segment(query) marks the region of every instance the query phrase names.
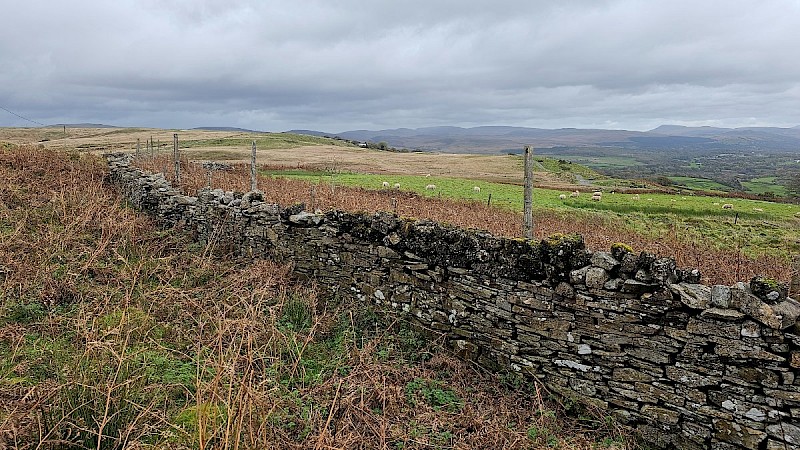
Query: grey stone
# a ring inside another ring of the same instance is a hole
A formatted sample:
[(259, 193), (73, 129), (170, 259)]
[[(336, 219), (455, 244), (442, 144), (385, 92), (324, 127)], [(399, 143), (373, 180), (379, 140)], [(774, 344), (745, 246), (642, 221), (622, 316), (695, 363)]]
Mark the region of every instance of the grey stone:
[(800, 446), (800, 427), (790, 423), (782, 422), (782, 423), (770, 425), (767, 428), (767, 432), (770, 436), (774, 437), (791, 445)]
[(722, 285), (715, 285), (711, 287), (711, 303), (715, 306), (721, 308), (728, 308), (730, 304), (731, 296), (731, 291), (730, 287)]
[(318, 225), (323, 222), (324, 216), (319, 214), (315, 214), (310, 212), (302, 211), (297, 214), (291, 215), (289, 217), (289, 221), (296, 224), (301, 225)]
[(669, 287), (673, 293), (679, 295), (680, 301), (687, 306), (694, 309), (707, 309), (711, 303), (711, 289), (710, 287), (698, 284), (681, 283), (677, 284), (670, 284)]
[(621, 264), (608, 252), (597, 251), (593, 254), (591, 258), (591, 263), (593, 266), (601, 268), (607, 271), (611, 271), (619, 266)]
[(608, 274), (605, 269), (597, 267), (592, 267), (586, 272), (585, 277), (585, 283), (588, 288), (593, 289), (602, 289), (605, 283), (609, 278)]

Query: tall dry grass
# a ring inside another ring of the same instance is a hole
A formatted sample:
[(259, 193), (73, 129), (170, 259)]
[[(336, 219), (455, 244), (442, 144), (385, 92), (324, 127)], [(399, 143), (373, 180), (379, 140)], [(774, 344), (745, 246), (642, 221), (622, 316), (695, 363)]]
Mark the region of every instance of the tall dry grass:
[(620, 449), (634, 446), (614, 424), (571, 403), (550, 399), (542, 388), (510, 375), (492, 374), (453, 357), (400, 322), (387, 322), (366, 306), (335, 299), (319, 300), (313, 287), (291, 283), (288, 268), (268, 261), (230, 261), (192, 243), (188, 236), (156, 228), (149, 220), (125, 205), (124, 199), (102, 183), (106, 167), (96, 159), (34, 147), (0, 150), (0, 201), (0, 449), (88, 449), (435, 448), (539, 448), (550, 444), (566, 448), (591, 448), (603, 441)]

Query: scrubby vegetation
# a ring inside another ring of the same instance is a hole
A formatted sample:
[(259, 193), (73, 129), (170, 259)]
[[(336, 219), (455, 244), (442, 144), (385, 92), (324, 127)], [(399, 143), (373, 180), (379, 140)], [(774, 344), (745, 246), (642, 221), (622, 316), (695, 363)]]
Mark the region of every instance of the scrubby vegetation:
[(339, 299), (320, 299), (313, 287), (291, 282), (288, 268), (265, 261), (231, 261), (218, 249), (199, 247), (185, 235), (156, 227), (102, 183), (106, 167), (99, 159), (32, 147), (0, 149), (0, 215), (0, 448), (95, 449), (146, 448), (162, 449), (307, 448), (630, 448), (636, 445), (604, 417), (565, 399), (552, 398), (538, 386), (508, 374), (491, 374), (456, 359), (404, 323), (385, 320), (364, 305), (349, 304)]

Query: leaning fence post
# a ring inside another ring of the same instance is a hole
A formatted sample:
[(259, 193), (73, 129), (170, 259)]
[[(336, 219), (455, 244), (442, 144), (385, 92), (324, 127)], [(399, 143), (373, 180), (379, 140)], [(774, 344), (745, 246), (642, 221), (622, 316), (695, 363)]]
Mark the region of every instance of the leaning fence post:
[(524, 161), (524, 233), (526, 239), (533, 239), (533, 234), (532, 201), (532, 181), (533, 175), (532, 150), (530, 146), (525, 146)]
[(173, 136), (173, 153), (175, 169), (175, 179), (176, 185), (180, 185), (181, 180), (180, 177), (180, 166), (178, 144), (178, 135), (176, 132)]
[(251, 166), (250, 170), (251, 186), (250, 191), (257, 191), (257, 184), (256, 161), (256, 141), (254, 140), (252, 141), (251, 160)]

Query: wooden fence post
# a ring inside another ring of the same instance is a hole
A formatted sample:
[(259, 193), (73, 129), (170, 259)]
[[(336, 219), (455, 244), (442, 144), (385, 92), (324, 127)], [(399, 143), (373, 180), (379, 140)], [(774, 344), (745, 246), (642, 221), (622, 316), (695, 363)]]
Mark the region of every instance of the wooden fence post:
[(180, 176), (180, 166), (178, 144), (178, 134), (174, 132), (173, 137), (173, 153), (175, 169), (175, 179), (176, 185), (180, 185), (181, 181)]
[(138, 160), (140, 157), (140, 138), (137, 138), (136, 147), (136, 151), (135, 158)]
[(257, 191), (257, 184), (256, 161), (256, 141), (254, 140), (252, 141), (251, 160), (251, 169), (250, 174), (251, 182), (251, 186), (250, 191)]
[(532, 199), (532, 185), (533, 171), (532, 150), (530, 146), (525, 146), (524, 159), (524, 232), (524, 237), (527, 239), (533, 239), (533, 234)]

